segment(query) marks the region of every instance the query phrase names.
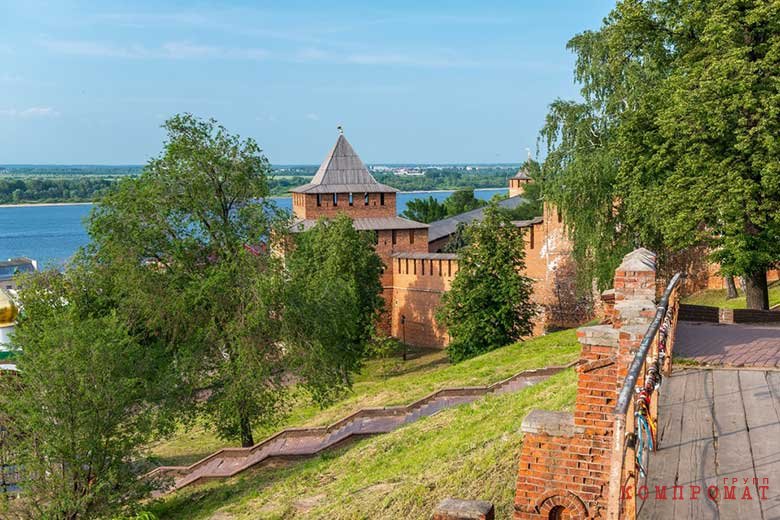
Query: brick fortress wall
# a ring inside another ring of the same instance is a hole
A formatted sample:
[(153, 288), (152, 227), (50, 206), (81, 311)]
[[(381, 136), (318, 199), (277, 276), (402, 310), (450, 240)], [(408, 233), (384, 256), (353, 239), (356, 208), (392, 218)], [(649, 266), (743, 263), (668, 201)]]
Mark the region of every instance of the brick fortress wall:
[[(326, 193), (322, 194), (296, 193), (292, 194), (294, 217), (301, 219), (317, 219), (321, 217), (332, 218), (339, 214), (344, 213), (353, 218), (384, 217), (396, 217), (396, 193), (388, 192), (386, 193), (352, 193), (352, 202), (350, 206), (350, 193)], [(368, 198), (368, 204), (366, 204), (366, 194)]]
[(582, 348), (574, 413), (533, 410), (522, 423), (524, 438), (520, 458), (515, 503), (515, 520), (539, 520), (551, 518), (563, 518), (572, 520), (606, 518), (613, 430), (613, 410), (630, 361), (655, 310), (656, 278), (655, 255), (642, 248), (626, 256), (615, 275), (614, 306), (610, 305), (611, 324), (579, 328), (578, 338)]
[(411, 345), (426, 347), (445, 347), (449, 341), (449, 336), (444, 328), (436, 322), (435, 314), (439, 306), (443, 293), (450, 289), (452, 281), (458, 270), (457, 255), (432, 253), (423, 254), (415, 253), (398, 253), (391, 259), (394, 276), (390, 306), (392, 321), (391, 335)]

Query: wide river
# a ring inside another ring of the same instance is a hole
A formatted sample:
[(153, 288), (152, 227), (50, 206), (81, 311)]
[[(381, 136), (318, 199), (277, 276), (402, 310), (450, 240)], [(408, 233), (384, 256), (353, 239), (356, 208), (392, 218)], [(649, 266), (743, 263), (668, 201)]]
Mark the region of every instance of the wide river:
[[(89, 213), (92, 205), (81, 205), (6, 207), (0, 206), (0, 259), (22, 256), (26, 256), (38, 260), (41, 267), (48, 265), (60, 265), (66, 260), (81, 246), (87, 243), (89, 239), (82, 223)], [(452, 191), (435, 191), (433, 192), (400, 192), (397, 198), (397, 210), (399, 214), (405, 210), (407, 202), (413, 199), (432, 196), (441, 202), (450, 195)], [(507, 188), (475, 190), (477, 198), (488, 200), (497, 193), (506, 194)], [(290, 210), (292, 206), (291, 197), (275, 197), (274, 201), (281, 207)]]

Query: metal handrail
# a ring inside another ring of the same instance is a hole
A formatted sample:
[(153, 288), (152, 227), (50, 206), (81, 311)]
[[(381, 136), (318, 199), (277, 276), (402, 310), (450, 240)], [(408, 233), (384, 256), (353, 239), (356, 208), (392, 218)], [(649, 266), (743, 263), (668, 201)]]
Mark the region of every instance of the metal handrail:
[(670, 281), (657, 307), (654, 319), (649, 326), (640, 344), (639, 349), (632, 361), (622, 387), (620, 391), (614, 413), (617, 415), (624, 415), (627, 413), (636, 384), (641, 370), (655, 338), (657, 332), (667, 312), (669, 303), (669, 299), (674, 289), (679, 283), (682, 277), (681, 273), (676, 273)]
[(636, 386), (651, 349), (657, 344), (657, 338), (661, 325), (666, 318), (669, 311), (670, 299), (681, 281), (682, 275), (678, 272), (671, 279), (657, 307), (653, 321), (649, 325), (641, 342), (639, 348), (632, 361), (620, 392), (613, 414), (614, 420), (612, 458), (610, 464), (609, 496), (607, 511), (607, 520), (619, 520), (621, 516), (621, 491), (623, 480), (623, 472), (627, 446), (627, 415), (632, 405)]

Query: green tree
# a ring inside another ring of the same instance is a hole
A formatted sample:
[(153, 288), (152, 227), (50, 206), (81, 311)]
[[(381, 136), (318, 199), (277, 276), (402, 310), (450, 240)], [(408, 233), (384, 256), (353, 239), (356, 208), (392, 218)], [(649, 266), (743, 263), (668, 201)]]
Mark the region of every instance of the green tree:
[(150, 161), (140, 176), (121, 180), (117, 189), (105, 197), (90, 216), (89, 229), (99, 261), (110, 267), (116, 280), (117, 304), (122, 314), (148, 338), (153, 338), (169, 353), (179, 377), (168, 384), (171, 400), (185, 411), (203, 409), (222, 438), (239, 439), (244, 447), (254, 444), (253, 426), (274, 421), (284, 410), (285, 388), (281, 385), (286, 361), (280, 333), (284, 295), (281, 262), (261, 246), (273, 236), (283, 237), (287, 222), (266, 202), (268, 162), (253, 139), (242, 140), (211, 120), (204, 121), (187, 114), (173, 117), (163, 125), (169, 135), (163, 153)]
[(444, 294), (437, 318), (448, 328), (452, 341), (448, 348), (448, 355), (454, 361), (460, 361), (511, 343), (532, 332), (532, 320), (537, 310), (531, 299), (533, 289), (532, 280), (522, 274), (525, 268), (525, 250), (522, 230), (513, 226), (507, 217), (492, 206), (486, 209), (484, 221), (472, 223), (466, 230), (469, 246), (460, 251), (459, 269), (453, 281), (451, 290)]
[(300, 374), (315, 399), (322, 403), (327, 402), (336, 392), (351, 385), (351, 375), (359, 369), (366, 355), (369, 342), (376, 332), (377, 321), (384, 305), (380, 276), (384, 269), (383, 263), (375, 251), (372, 233), (355, 230), (351, 219), (343, 214), (331, 220), (322, 219), (311, 229), (297, 236), (293, 247), (286, 257), (289, 276), (286, 318), (287, 337), (292, 338), (292, 343), (303, 350), (294, 354), (296, 373)]
[(468, 224), (464, 222), (459, 222), (456, 227), (455, 233), (450, 238), (442, 249), (442, 252), (447, 253), (458, 253), (464, 248), (469, 245)]
[(582, 85), (583, 102), (557, 101), (552, 104), (542, 136), (549, 149), (543, 170), (545, 196), (557, 203), (571, 231), (577, 258), (599, 276), (603, 286), (624, 251), (640, 244), (666, 252), (679, 251), (692, 246), (706, 245), (721, 265), (723, 274), (744, 276), (748, 282), (747, 299), (749, 308), (767, 308), (766, 269), (780, 260), (780, 176), (777, 139), (780, 117), (776, 109), (780, 96), (778, 58), (780, 54), (780, 5), (772, 2), (732, 0), (716, 1), (625, 0), (619, 3), (598, 31), (579, 34), (568, 43), (577, 55), (575, 77)]
[(25, 280), (20, 295), (23, 310), (12, 340), (21, 376), (0, 378), (0, 406), (6, 430), (4, 442), (10, 443), (11, 460), (20, 470), (21, 499), (6, 502), (3, 517), (63, 519), (102, 518), (120, 510), (126, 502), (144, 496), (147, 484), (137, 478), (143, 469), (141, 450), (156, 429), (155, 383), (160, 364), (155, 354), (146, 350), (117, 315), (99, 304), (101, 297), (94, 271), (86, 271), (82, 264), (64, 275), (53, 271), (43, 272)]
[(203, 412), (221, 438), (239, 440), (244, 447), (254, 444), (253, 428), (274, 422), (287, 411), (287, 381), (292, 375), (321, 400), (350, 383), (350, 376), (362, 358), (362, 344), (376, 313), (381, 263), (371, 249), (372, 257), (366, 257), (365, 237), (341, 222), (313, 230), (314, 243), (303, 237), (284, 260), (276, 252), (291, 242), (289, 216), (268, 203), (266, 177), (270, 166), (253, 139), (242, 140), (214, 122), (182, 114), (167, 121), (168, 140), (162, 154), (150, 162), (139, 177), (122, 180), (92, 213), (89, 225), (96, 259), (113, 273), (115, 305), (140, 337), (166, 353), (177, 376), (166, 383), (168, 408), (186, 418)]
[(402, 212), (402, 216), (411, 220), (424, 223), (428, 223), (443, 219), (448, 215), (444, 204), (430, 196), (424, 199), (420, 198), (411, 200), (407, 203), (406, 209)]
[(447, 198), (444, 203), (446, 210), (447, 216), (452, 216), (485, 206), (488, 202), (486, 201), (475, 197), (473, 189), (458, 189)]

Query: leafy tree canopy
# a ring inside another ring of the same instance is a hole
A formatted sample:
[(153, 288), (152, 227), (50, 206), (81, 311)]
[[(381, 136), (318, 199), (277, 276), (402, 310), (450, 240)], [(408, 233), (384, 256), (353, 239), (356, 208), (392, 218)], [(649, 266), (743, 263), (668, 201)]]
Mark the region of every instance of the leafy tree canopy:
[(452, 216), (485, 206), (488, 202), (486, 201), (475, 197), (473, 189), (458, 189), (445, 200), (444, 205), (446, 209), (447, 216)]
[(413, 199), (407, 202), (406, 209), (402, 212), (402, 216), (411, 220), (424, 223), (430, 223), (447, 217), (447, 210), (444, 204), (435, 199), (431, 195), (430, 197)]
[(537, 309), (531, 300), (533, 281), (522, 274), (525, 268), (525, 255), (523, 231), (513, 225), (506, 215), (491, 206), (486, 209), (485, 219), (467, 226), (466, 231), (469, 246), (460, 251), (459, 269), (453, 281), (451, 290), (444, 294), (437, 317), (447, 328), (453, 340), (448, 348), (448, 354), (453, 361), (460, 361), (511, 343), (532, 332), (532, 319)]
[(487, 201), (475, 197), (473, 189), (459, 189), (454, 192), (442, 203), (430, 196), (425, 199), (413, 199), (407, 203), (407, 207), (401, 215), (405, 217), (419, 222), (428, 223), (462, 213), (485, 206)]
[(369, 342), (376, 332), (377, 320), (384, 304), (380, 276), (384, 269), (383, 263), (375, 251), (372, 233), (355, 230), (351, 219), (344, 214), (330, 220), (321, 219), (312, 229), (297, 236), (286, 262), (289, 275), (286, 320), (288, 337), (296, 339), (292, 344), (303, 350), (296, 357), (296, 371), (304, 377), (304, 382), (318, 401), (325, 402), (336, 392), (351, 384), (351, 374), (358, 370), (366, 356)]
[(2, 518), (47, 518), (56, 519), (103, 518), (121, 510), (128, 500), (140, 498), (147, 491), (146, 484), (137, 478), (143, 470), (141, 449), (159, 429), (157, 404), (161, 388), (154, 386), (165, 366), (156, 352), (145, 349), (123, 321), (114, 311), (100, 304), (103, 285), (82, 259), (74, 263), (64, 275), (50, 270), (25, 279), (20, 295), (23, 310), (12, 340), (21, 377), (0, 377), (0, 408), (3, 417), (5, 460), (20, 470), (21, 499), (4, 502), (0, 509)]
[[(297, 268), (288, 274), (282, 258), (271, 250), (289, 241), (289, 216), (276, 209), (267, 199), (268, 162), (253, 139), (242, 140), (212, 120), (204, 121), (187, 114), (174, 117), (163, 125), (169, 134), (163, 153), (151, 161), (140, 176), (120, 181), (119, 188), (107, 196), (92, 214), (89, 225), (96, 257), (112, 270), (117, 283), (117, 305), (142, 334), (169, 352), (179, 376), (168, 388), (172, 403), (189, 418), (202, 411), (222, 438), (239, 439), (244, 447), (254, 443), (253, 427), (273, 422), (286, 411), (287, 375), (308, 376), (303, 382), (327, 394), (327, 385), (349, 383), (346, 375), (359, 364), (349, 356), (361, 354), (355, 347), (334, 353), (336, 338), (345, 339), (344, 347), (363, 339), (357, 330), (327, 329), (323, 321), (329, 319), (324, 295), (307, 302), (301, 295), (317, 296), (319, 288), (308, 286), (323, 281), (314, 275), (338, 262), (343, 269), (345, 251), (339, 256), (331, 246), (301, 248), (301, 252), (320, 253), (309, 274)], [(339, 316), (343, 322), (352, 321), (352, 328), (366, 328), (363, 307), (346, 303), (357, 282), (344, 278), (355, 271), (344, 270), (326, 286), (332, 299), (344, 303)], [(309, 370), (297, 375), (294, 370), (312, 365), (315, 357), (323, 373)], [(338, 370), (338, 381), (320, 375)], [(332, 240), (344, 227), (336, 227), (327, 238)], [(332, 334), (327, 339), (317, 336), (323, 329)], [(365, 287), (375, 291), (376, 284)]]
[(543, 167), (544, 195), (559, 206), (572, 234), (576, 255), (583, 266), (588, 265), (605, 286), (615, 265), (626, 251), (640, 244), (669, 253), (695, 245), (707, 245), (725, 273), (747, 277), (749, 307), (767, 307), (766, 269), (780, 259), (780, 166), (777, 140), (779, 121), (780, 6), (775, 2), (728, 0), (711, 1), (627, 0), (619, 2), (598, 31), (578, 34), (567, 45), (577, 54), (575, 77), (582, 87), (583, 102), (557, 100), (552, 104), (541, 136), (549, 151)]

